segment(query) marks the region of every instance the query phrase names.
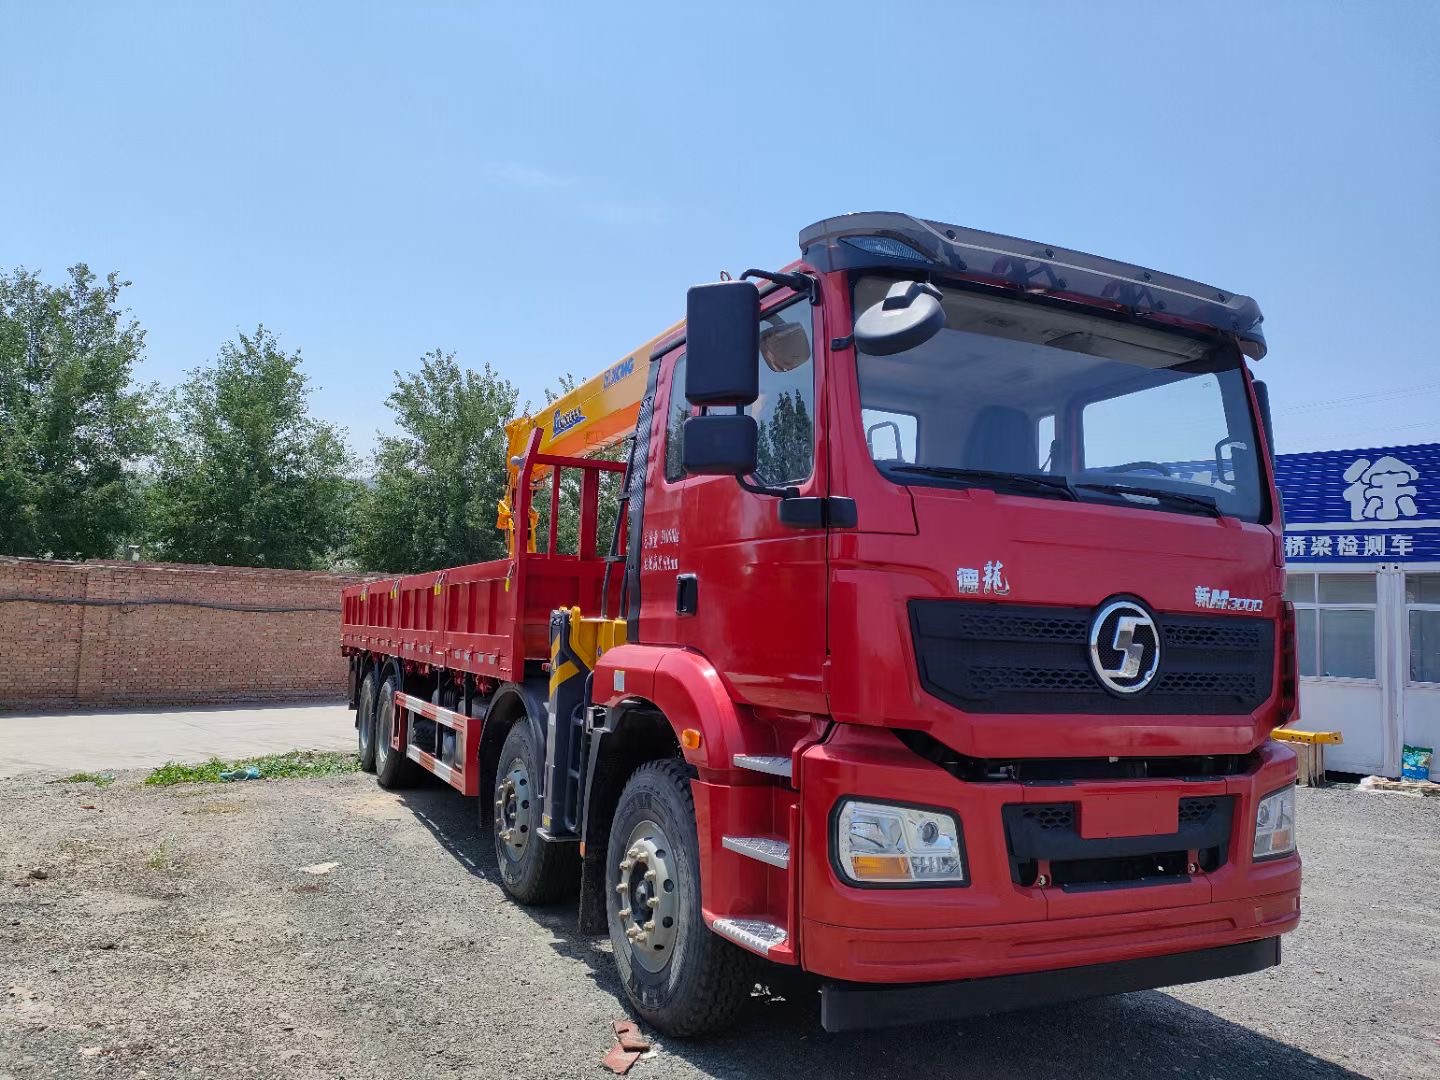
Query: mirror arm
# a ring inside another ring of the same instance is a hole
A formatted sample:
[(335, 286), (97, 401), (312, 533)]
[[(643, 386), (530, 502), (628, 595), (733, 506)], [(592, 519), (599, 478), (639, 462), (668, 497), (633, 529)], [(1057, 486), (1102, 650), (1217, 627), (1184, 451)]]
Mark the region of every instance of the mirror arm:
[(736, 480), (741, 488), (751, 493), (778, 498), (782, 500), (798, 496), (798, 488), (792, 487), (777, 487), (754, 483), (748, 476), (742, 476), (737, 475)]
[(752, 268), (743, 273), (740, 280), (756, 277), (790, 288), (796, 292), (806, 296), (812, 305), (818, 303), (820, 298), (818, 281), (807, 274), (773, 272)]

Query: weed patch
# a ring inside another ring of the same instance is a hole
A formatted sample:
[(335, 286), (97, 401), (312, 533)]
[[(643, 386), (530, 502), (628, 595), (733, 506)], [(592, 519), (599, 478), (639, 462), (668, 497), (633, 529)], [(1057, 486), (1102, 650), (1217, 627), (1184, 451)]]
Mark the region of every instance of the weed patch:
[(261, 780), (332, 776), (360, 771), (359, 757), (355, 754), (342, 752), (292, 751), (284, 753), (226, 761), (215, 757), (201, 764), (183, 764), (170, 762), (155, 769), (143, 780), (146, 785), (169, 786), (188, 783), (220, 783), (222, 772), (231, 772), (253, 766), (259, 770)]
[(76, 784), (85, 783), (90, 783), (103, 788), (113, 783), (115, 779), (114, 774), (91, 772), (78, 772), (50, 782), (55, 783)]

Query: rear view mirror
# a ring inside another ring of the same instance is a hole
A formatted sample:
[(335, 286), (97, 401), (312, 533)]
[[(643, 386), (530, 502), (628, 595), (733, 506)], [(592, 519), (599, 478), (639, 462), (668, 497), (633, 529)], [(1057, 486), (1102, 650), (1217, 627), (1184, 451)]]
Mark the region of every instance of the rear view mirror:
[(696, 416), (685, 419), (683, 434), (683, 468), (687, 474), (746, 476), (754, 472), (758, 464), (758, 425), (751, 415), (741, 413)]
[(691, 287), (687, 293), (685, 395), (690, 404), (698, 406), (746, 406), (754, 402), (759, 392), (759, 291), (753, 283), (746, 281), (726, 281)]
[(762, 329), (759, 335), (759, 351), (767, 366), (773, 372), (782, 373), (796, 369), (810, 360), (810, 339), (805, 327), (798, 323), (782, 322)]
[(1235, 485), (1244, 468), (1248, 466), (1253, 457), (1247, 444), (1242, 440), (1227, 438), (1216, 444), (1215, 451), (1216, 477), (1220, 483), (1230, 486)]
[(895, 354), (919, 346), (932, 338), (945, 326), (946, 320), (939, 289), (925, 282), (902, 280), (891, 286), (883, 300), (867, 309), (854, 322), (854, 336), (857, 349), (865, 354), (882, 356)]
[(1253, 384), (1256, 400), (1259, 408), (1269, 456), (1273, 460), (1275, 449), (1272, 415), (1267, 383), (1257, 380)]

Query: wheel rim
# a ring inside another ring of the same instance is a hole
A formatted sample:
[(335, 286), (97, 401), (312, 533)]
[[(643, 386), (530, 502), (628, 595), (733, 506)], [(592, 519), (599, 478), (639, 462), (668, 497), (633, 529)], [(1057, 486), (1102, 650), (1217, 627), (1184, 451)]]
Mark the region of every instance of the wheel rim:
[(508, 859), (515, 862), (520, 861), (530, 840), (532, 825), (532, 801), (533, 789), (525, 763), (518, 757), (508, 763), (504, 776), (497, 782), (495, 805), (495, 826), (500, 848)]
[(375, 755), (378, 768), (382, 768), (389, 755), (393, 723), (393, 696), (388, 698), (389, 708), (385, 707), (387, 699), (382, 696), (381, 705), (375, 721), (375, 734), (376, 740)]
[(632, 830), (618, 864), (615, 891), (620, 926), (633, 961), (649, 972), (656, 972), (663, 968), (673, 953), (679, 930), (678, 886), (674, 849), (663, 829), (654, 821), (644, 820)]

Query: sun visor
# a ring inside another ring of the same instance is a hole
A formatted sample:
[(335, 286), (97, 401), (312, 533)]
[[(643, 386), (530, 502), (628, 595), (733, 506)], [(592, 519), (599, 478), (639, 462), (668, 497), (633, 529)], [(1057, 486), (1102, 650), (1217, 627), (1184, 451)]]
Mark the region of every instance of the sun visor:
[(1260, 308), (1250, 297), (1135, 265), (1016, 238), (889, 212), (866, 212), (825, 219), (802, 230), (798, 238), (804, 261), (822, 272), (851, 269), (937, 271), (1022, 291), (1092, 299), (1102, 306), (1119, 307), (1161, 321), (1234, 335), (1243, 354), (1257, 360), (1266, 355)]

